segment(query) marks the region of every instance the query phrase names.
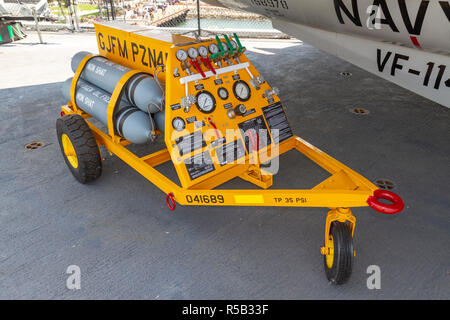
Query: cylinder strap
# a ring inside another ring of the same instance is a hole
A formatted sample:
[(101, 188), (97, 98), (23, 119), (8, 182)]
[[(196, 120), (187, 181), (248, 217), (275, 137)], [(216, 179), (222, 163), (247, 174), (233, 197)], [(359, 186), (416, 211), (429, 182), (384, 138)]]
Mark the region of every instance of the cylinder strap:
[(138, 111), (138, 109), (134, 107), (130, 106), (122, 108), (117, 115), (117, 120), (118, 118), (119, 122), (117, 125), (117, 130), (120, 136), (121, 135), (123, 138), (123, 130), (122, 132), (123, 125), (126, 119), (132, 114)]
[(135, 70), (130, 70), (121, 77), (116, 86), (111, 96), (111, 98), (108, 104), (107, 112), (108, 128), (108, 133), (114, 140), (115, 134), (114, 125), (113, 120), (114, 112), (122, 93), (123, 89), (127, 83), (129, 79), (130, 79), (135, 75), (142, 72)]
[(140, 82), (146, 78), (148, 76), (145, 74), (140, 74), (135, 77), (135, 78), (130, 80), (131, 87), (126, 90), (126, 94), (129, 101), (134, 105), (136, 105), (135, 98), (134, 100), (134, 95), (136, 88)]

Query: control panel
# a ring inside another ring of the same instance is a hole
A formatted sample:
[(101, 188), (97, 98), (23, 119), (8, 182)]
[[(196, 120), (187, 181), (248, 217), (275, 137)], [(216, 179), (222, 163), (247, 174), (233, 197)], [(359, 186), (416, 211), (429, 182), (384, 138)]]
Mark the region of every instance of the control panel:
[(239, 174), (239, 166), (251, 163), (250, 156), (255, 153), (267, 155), (266, 160), (270, 158), (270, 146), (284, 141), (293, 136), (276, 88), (272, 89), (246, 57), (245, 50), (236, 34), (203, 41), (193, 39), (189, 42), (177, 43), (171, 49), (167, 60), (166, 79), (170, 79), (166, 84), (165, 141), (183, 187), (203, 187), (202, 182), (208, 180), (208, 187), (212, 187), (214, 179), (207, 179), (217, 175), (217, 185), (221, 182), (219, 175)]

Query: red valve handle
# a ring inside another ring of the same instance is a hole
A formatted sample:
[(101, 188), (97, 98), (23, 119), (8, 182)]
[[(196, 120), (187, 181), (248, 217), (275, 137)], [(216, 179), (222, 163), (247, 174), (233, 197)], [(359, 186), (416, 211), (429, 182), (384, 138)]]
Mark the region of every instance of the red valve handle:
[(169, 209), (173, 211), (174, 209), (175, 211), (176, 205), (176, 204), (174, 200), (174, 194), (171, 192), (167, 194), (166, 199), (166, 203)]
[(257, 133), (255, 133), (256, 139), (254, 138), (253, 134), (253, 130), (252, 128), (249, 132), (249, 136), (252, 144), (252, 151), (259, 151), (259, 137)]
[(201, 74), (204, 79), (206, 76), (205, 74), (198, 63), (198, 61), (196, 60), (189, 60), (190, 64), (195, 67), (197, 71)]
[[(373, 195), (368, 198), (367, 202), (371, 208), (379, 212), (386, 214), (394, 214), (398, 213), (403, 210), (404, 206), (403, 200), (396, 194), (392, 192), (386, 190), (376, 189)], [(393, 203), (391, 204), (385, 204), (380, 202), (379, 199), (384, 199)]]
[(208, 117), (208, 121), (211, 126), (215, 129), (215, 134), (216, 132), (217, 139), (220, 139), (220, 135), (216, 125), (215, 124), (212, 120), (211, 117)]
[(259, 151), (259, 137), (258, 133), (255, 133), (256, 137), (256, 151)]
[(200, 57), (200, 60), (207, 65), (207, 66), (211, 71), (215, 76), (216, 74), (216, 72), (214, 68), (211, 64), (209, 58)]

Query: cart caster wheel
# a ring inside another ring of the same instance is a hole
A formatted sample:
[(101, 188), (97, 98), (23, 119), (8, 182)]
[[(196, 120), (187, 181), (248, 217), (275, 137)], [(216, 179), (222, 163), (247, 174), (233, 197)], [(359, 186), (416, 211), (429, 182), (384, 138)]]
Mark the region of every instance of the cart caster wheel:
[(102, 170), (102, 165), (100, 152), (97, 143), (91, 130), (84, 119), (80, 115), (74, 114), (70, 114), (57, 119), (56, 124), (56, 128), (59, 144), (66, 164), (75, 178), (81, 183), (87, 183), (95, 180), (100, 177)]
[(330, 233), (325, 245), (329, 250), (328, 254), (324, 255), (324, 266), (327, 278), (332, 284), (344, 284), (349, 278), (352, 272), (353, 254), (354, 256), (352, 233), (350, 226), (345, 223), (334, 221), (330, 227)]

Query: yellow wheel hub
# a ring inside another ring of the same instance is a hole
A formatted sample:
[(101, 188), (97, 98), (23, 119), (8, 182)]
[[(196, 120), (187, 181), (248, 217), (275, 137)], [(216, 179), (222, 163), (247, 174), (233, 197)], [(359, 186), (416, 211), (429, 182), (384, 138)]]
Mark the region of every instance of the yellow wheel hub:
[(332, 235), (329, 235), (328, 240), (326, 244), (327, 249), (328, 247), (328, 251), (326, 254), (326, 261), (327, 267), (331, 269), (333, 267), (334, 257), (334, 243)]
[(62, 134), (61, 139), (65, 156), (66, 156), (70, 164), (71, 164), (73, 168), (77, 168), (78, 166), (78, 160), (72, 143), (69, 138), (66, 134)]

